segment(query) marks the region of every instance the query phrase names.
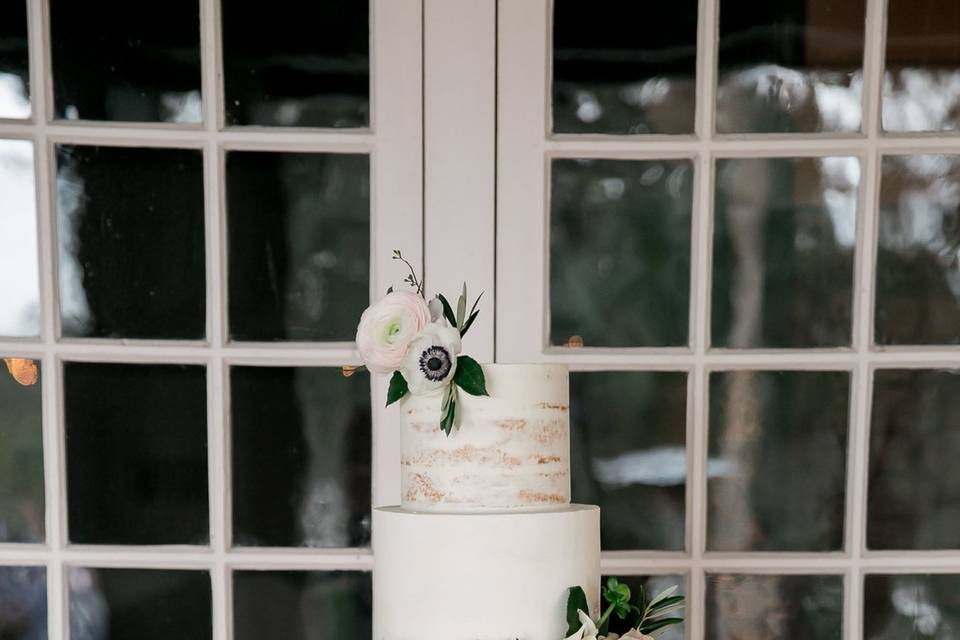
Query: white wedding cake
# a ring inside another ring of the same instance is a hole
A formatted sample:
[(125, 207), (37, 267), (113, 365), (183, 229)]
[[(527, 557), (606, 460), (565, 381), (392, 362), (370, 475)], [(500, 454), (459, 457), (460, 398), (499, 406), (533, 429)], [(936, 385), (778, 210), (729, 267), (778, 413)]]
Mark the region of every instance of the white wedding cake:
[(482, 365), (489, 397), (459, 393), (459, 424), (447, 436), (441, 429), (441, 403), (437, 396), (408, 394), (401, 399), (402, 505), (373, 510), (374, 586), (374, 640), (561, 640), (567, 632), (566, 601), (569, 586), (582, 586), (593, 614), (599, 609), (599, 507), (570, 504), (570, 463), (568, 370), (562, 365), (493, 365)]

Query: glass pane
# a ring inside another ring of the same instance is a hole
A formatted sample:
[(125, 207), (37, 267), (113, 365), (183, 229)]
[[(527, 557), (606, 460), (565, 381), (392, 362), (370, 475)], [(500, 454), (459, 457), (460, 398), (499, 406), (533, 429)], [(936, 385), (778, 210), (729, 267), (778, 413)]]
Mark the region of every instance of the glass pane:
[(576, 372), (570, 374), (572, 502), (601, 505), (601, 546), (606, 550), (631, 549), (682, 550), (684, 545), (686, 472), (686, 409), (687, 375), (682, 372)]
[(64, 394), (69, 532), (70, 542), (84, 544), (206, 544), (209, 539), (208, 522), (207, 473), (206, 376), (203, 366), (112, 364), (68, 362), (64, 364)]
[(852, 132), (861, 130), (862, 69), (866, 0), (790, 0), (762, 3), (745, 0), (721, 0), (719, 10), (719, 31), (716, 129), (720, 133), (780, 133), (829, 131)]
[(0, 638), (7, 640), (47, 640), (47, 612), (46, 569), (41, 566), (0, 566)]
[[(19, 358), (3, 358), (0, 374), (0, 473), (0, 534), (0, 542), (41, 542), (45, 540), (44, 482), (40, 364), (38, 360)], [(0, 638), (4, 637), (0, 621)]]
[(960, 156), (932, 155), (883, 157), (878, 237), (875, 327), (877, 344), (960, 344)]
[[(639, 589), (643, 589), (648, 601), (663, 590), (676, 585), (680, 586), (675, 595), (687, 595), (685, 575), (628, 576), (620, 575), (617, 577), (621, 583), (626, 584), (631, 590), (631, 594), (634, 602), (638, 602)], [(685, 640), (685, 624), (668, 626), (657, 638), (657, 640)], [(610, 618), (609, 632), (621, 635), (629, 631), (629, 627), (614, 614)], [(687, 618), (690, 614), (685, 608), (669, 615)], [(607, 576), (602, 576), (600, 584), (606, 584)]]
[(29, 82), (28, 37), (27, 4), (25, 0), (13, 0), (0, 4), (0, 61), (0, 118), (22, 119), (31, 117)]
[(284, 571), (234, 571), (234, 640), (261, 640), (265, 638), (282, 638), (286, 640), (331, 640), (345, 638), (368, 638), (372, 636), (372, 586), (370, 573), (337, 571), (332, 572)]
[(691, 219), (693, 168), (690, 160), (622, 160), (558, 159), (552, 161), (550, 243), (550, 279), (551, 344), (577, 346), (685, 346), (688, 342)]
[(234, 545), (333, 547), (362, 546), (370, 540), (371, 463), (371, 419), (369, 374), (359, 374), (346, 378), (335, 368), (233, 367), (231, 373), (233, 512), (233, 541)]
[(161, 3), (142, 3), (123, 0), (101, 0), (97, 2), (77, 2), (73, 0), (50, 0), (50, 22), (55, 112), (57, 118), (92, 120), (172, 122), (198, 123), (202, 120), (201, 93), (199, 3), (195, 0), (171, 0)]
[(206, 640), (212, 637), (211, 588), (210, 574), (205, 571), (194, 570), (120, 569), (70, 567), (68, 575), (70, 640)]
[(851, 334), (853, 271), (857, 201), (860, 170), (858, 159), (849, 157), (719, 160), (717, 164), (716, 207), (713, 244), (712, 314), (712, 346), (733, 348), (766, 347), (794, 348), (850, 345)]
[(33, 147), (30, 141), (0, 139), (0, 193), (2, 197), (0, 209), (0, 277), (0, 299), (4, 300), (0, 308), (0, 336), (38, 336), (40, 331), (39, 286), (37, 226)]
[(369, 123), (369, 3), (342, 0), (306, 3), (295, 0), (278, 0), (271, 3), (268, 11), (256, 3), (222, 2), (224, 73), (227, 125), (243, 125), (334, 127), (363, 127)]
[(817, 551), (842, 550), (843, 540), (846, 455), (848, 423), (849, 373), (845, 372), (783, 371), (729, 371), (710, 374), (710, 406), (708, 488), (708, 549), (719, 551)]
[(553, 4), (553, 130), (557, 133), (639, 134), (648, 133), (671, 134), (693, 133), (694, 128), (697, 26), (697, 0), (681, 0), (672, 3), (622, 2), (615, 0), (593, 0), (588, 6), (576, 0), (555, 0)]
[(947, 471), (953, 469), (960, 454), (960, 432), (957, 428), (957, 418), (960, 414), (960, 370), (877, 370), (875, 374), (871, 420), (867, 544), (870, 549), (960, 549), (960, 474)]
[(356, 154), (232, 152), (227, 155), (227, 175), (230, 336), (236, 340), (353, 341), (358, 318), (369, 302), (370, 208), (369, 156)]
[(202, 151), (177, 149), (76, 146), (57, 146), (57, 211), (59, 227), (59, 288), (62, 334), (68, 337), (180, 339), (202, 339), (205, 334), (205, 265)]
[(935, 640), (953, 640), (960, 634), (960, 575), (866, 575), (865, 582), (864, 637), (868, 640), (891, 640), (905, 638), (921, 638)]
[(711, 640), (736, 640), (750, 638), (762, 638), (766, 640), (838, 640), (842, 637), (843, 581), (841, 576), (784, 575), (708, 575), (706, 601), (706, 639)]
[(957, 130), (960, 126), (960, 93), (956, 90), (960, 79), (960, 4), (941, 0), (888, 0), (885, 69), (882, 108), (882, 125), (886, 131), (932, 131)]

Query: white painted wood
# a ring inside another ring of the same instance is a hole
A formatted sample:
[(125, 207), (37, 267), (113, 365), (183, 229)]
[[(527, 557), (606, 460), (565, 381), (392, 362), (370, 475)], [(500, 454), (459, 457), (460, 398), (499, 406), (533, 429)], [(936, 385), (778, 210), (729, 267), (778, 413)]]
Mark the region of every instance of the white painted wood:
[(424, 196), (425, 272), (428, 294), (443, 293), (454, 306), (465, 281), (470, 299), (483, 292), (481, 314), (464, 340), (463, 351), (481, 362), (492, 362), (494, 358), (494, 302), (496, 298), (494, 270), (494, 250), (496, 75), (496, 0), (424, 0), (424, 179), (427, 186)]

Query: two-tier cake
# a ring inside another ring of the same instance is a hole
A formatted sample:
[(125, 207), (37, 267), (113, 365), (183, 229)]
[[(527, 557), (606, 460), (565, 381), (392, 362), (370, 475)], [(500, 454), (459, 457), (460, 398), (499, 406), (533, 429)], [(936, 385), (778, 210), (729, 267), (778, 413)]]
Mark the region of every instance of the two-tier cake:
[(375, 509), (373, 516), (374, 576), (374, 640), (559, 640), (566, 634), (565, 601), (569, 586), (582, 586), (592, 611), (597, 612), (599, 596), (599, 507), (570, 504), (569, 396), (567, 367), (560, 365), (483, 365), (489, 397), (462, 394), (460, 425), (447, 436), (440, 428), (441, 407), (437, 397), (408, 395), (400, 402), (402, 506)]

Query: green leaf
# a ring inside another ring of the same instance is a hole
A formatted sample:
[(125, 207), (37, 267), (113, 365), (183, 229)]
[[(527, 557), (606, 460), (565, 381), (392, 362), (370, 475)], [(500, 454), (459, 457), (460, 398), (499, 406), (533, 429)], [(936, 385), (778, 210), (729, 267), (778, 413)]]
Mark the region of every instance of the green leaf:
[(465, 318), (467, 299), (467, 294), (466, 283), (464, 283), (462, 292), (458, 300), (458, 303), (456, 319), (457, 321), (455, 325), (458, 329), (462, 327)]
[(678, 589), (680, 585), (674, 585), (670, 587), (665, 589), (652, 598), (650, 602), (647, 606), (647, 610), (655, 606), (659, 602), (673, 595)]
[(454, 381), (458, 386), (471, 395), (480, 396), (487, 396), (489, 395), (485, 387), (485, 378), (482, 367), (471, 357), (464, 355), (460, 355), (457, 359), (457, 367), (454, 377)]
[(640, 633), (648, 634), (662, 628), (682, 623), (685, 619), (677, 617), (672, 618), (666, 618), (644, 622), (639, 629)]
[(677, 611), (686, 607), (685, 602), (680, 602), (675, 604), (657, 609), (655, 611), (647, 613), (646, 619), (650, 620), (651, 619), (658, 618), (667, 614)]
[(475, 311), (471, 313), (468, 319), (464, 324), (464, 325), (460, 330), (460, 334), (462, 338), (473, 323), (480, 311)]
[(566, 636), (572, 635), (578, 631), (582, 625), (579, 619), (578, 611), (589, 612), (589, 607), (584, 590), (579, 586), (569, 587), (566, 608), (566, 618), (568, 625)]
[(408, 383), (399, 371), (394, 371), (389, 383), (386, 407), (399, 400), (408, 393)]
[(443, 307), (443, 314), (450, 326), (455, 327), (459, 326), (451, 306), (443, 294), (437, 294), (437, 298), (440, 300)]
[(654, 612), (661, 611), (665, 608), (684, 602), (685, 598), (683, 595), (675, 595), (677, 596), (668, 597), (651, 604), (648, 608), (648, 612), (651, 616)]
[(457, 406), (456, 389), (454, 385), (448, 385), (445, 394), (442, 408), (443, 416), (440, 427), (448, 437), (456, 423), (457, 411)]
[(629, 602), (631, 595), (630, 589), (626, 584), (620, 583), (616, 577), (610, 576), (607, 581), (607, 583), (603, 589), (603, 597), (607, 602), (618, 605)]

